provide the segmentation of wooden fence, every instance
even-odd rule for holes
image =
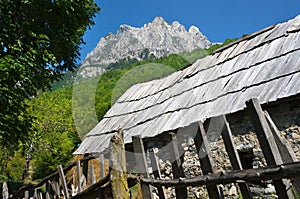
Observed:
[[[224,115],[214,118],[224,123],[221,130],[221,134],[233,171],[226,173],[217,173],[214,164],[207,137],[207,127],[201,122],[197,122],[197,131],[194,138],[194,141],[198,155],[204,153],[208,155],[199,155],[199,159],[203,175],[190,178],[184,176],[182,165],[183,164],[181,156],[179,152],[177,136],[175,132],[166,134],[170,143],[169,151],[171,156],[169,160],[176,160],[172,162],[173,179],[162,179],[159,163],[155,153],[150,149],[150,166],[146,156],[146,150],[144,144],[144,139],[137,136],[132,138],[133,141],[132,146],[136,161],[136,168],[140,175],[130,175],[126,174],[126,161],[122,130],[115,134],[111,141],[110,165],[111,169],[109,175],[104,176],[102,171],[101,180],[97,182],[91,177],[87,178],[89,172],[93,177],[93,168],[88,169],[88,162],[95,157],[88,156],[79,161],[75,162],[64,168],[59,166],[57,172],[45,178],[38,185],[28,185],[21,188],[15,196],[15,198],[29,198],[29,190],[34,190],[33,198],[68,198],[113,198],[117,199],[126,198],[130,198],[128,186],[128,180],[132,184],[140,182],[143,198],[149,199],[153,198],[153,190],[157,189],[158,196],[163,199],[167,198],[165,194],[164,189],[168,187],[174,187],[177,199],[184,199],[188,198],[188,191],[187,187],[201,186],[205,186],[208,192],[209,198],[214,199],[223,198],[222,190],[219,185],[222,184],[236,183],[243,198],[248,199],[253,198],[252,194],[249,188],[249,182],[257,181],[272,180],[276,193],[280,199],[293,199],[295,198],[291,188],[293,180],[293,185],[299,193],[300,161],[299,163],[289,143],[280,136],[279,132],[271,118],[267,112],[263,111],[257,99],[252,99],[246,103],[252,123],[255,129],[260,146],[268,167],[255,169],[243,169],[238,153],[233,141],[230,126]],[[77,167],[78,184],[76,193],[70,194],[70,187],[67,186],[64,174],[73,167]],[[89,187],[85,186],[86,179],[90,179]],[[45,186],[45,190],[43,193],[37,188]],[[149,165],[153,172],[149,174]],[[103,164],[99,169],[104,169]],[[150,178],[151,175],[155,177]]]

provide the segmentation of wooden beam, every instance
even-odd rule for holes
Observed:
[[[169,146],[170,144],[170,159],[172,163],[173,178],[176,178],[174,179],[185,177],[184,174],[182,166],[182,158],[181,160],[182,155],[179,153],[178,146],[177,138],[175,133],[169,133],[170,141]],[[187,187],[181,188],[175,187],[176,198],[179,199],[186,199],[188,196],[187,191]]]
[[[223,128],[221,134],[224,142],[225,148],[229,157],[233,170],[241,170],[243,169],[240,160],[237,149],[236,148],[234,142],[232,138],[233,137],[232,134],[230,126],[224,114],[222,116],[214,118],[211,119],[211,121],[215,119],[222,124],[223,124]],[[246,183],[238,183],[243,199],[252,199],[252,195],[248,186]]]
[[[296,162],[298,161],[298,159],[295,154],[289,142],[284,138],[280,135],[280,131],[279,130],[275,124],[271,117],[267,111],[264,111],[265,116],[270,127],[276,143],[278,147],[279,152],[282,158],[283,163],[287,163]],[[300,179],[298,178],[294,178],[296,179],[292,179],[293,183],[293,187],[294,187],[298,194],[300,194]]]
[[[275,139],[275,141],[278,147],[279,152],[282,158],[283,163],[287,163],[296,162],[298,161],[298,159],[295,154],[290,144],[287,140],[282,137],[281,138],[280,132],[272,119],[267,111],[264,111],[264,114],[269,125],[272,133]]]
[[[58,168],[58,170],[61,181],[64,195],[66,199],[69,199],[69,195],[66,181],[62,166],[63,165],[59,165]]]
[[[161,179],[161,173],[159,164],[158,159],[153,149],[150,152],[150,157],[152,170],[155,178],[157,179]],[[158,195],[160,199],[165,199],[166,197],[164,193],[164,188],[162,187],[157,187]]]
[[[142,138],[138,136],[134,136],[133,138],[132,136],[134,154],[138,171],[140,175],[144,177],[149,178],[149,174],[147,165],[145,152],[144,145]],[[150,186],[143,184],[141,184],[141,186],[143,198],[147,199],[151,199],[153,197],[152,195]]]
[[[126,170],[126,165],[125,148],[124,143],[123,132],[124,131],[120,130],[111,138],[111,147],[110,160],[111,165],[110,178],[112,190],[112,194],[114,199],[129,199],[129,190],[127,181]]]
[[[202,122],[198,122],[198,125],[197,132],[194,139],[195,144],[197,152],[198,153],[202,171],[203,174],[206,175],[211,173],[212,174],[216,172],[211,153],[204,126]],[[217,185],[207,185],[206,187],[210,198],[213,199],[218,199],[222,198],[220,191]]]
[[[252,100],[246,102],[250,117],[256,132],[260,145],[268,166],[274,166],[282,164],[283,162],[279,151],[273,135],[270,128],[263,111],[259,103],[258,99],[250,99]],[[294,197],[292,191],[289,186],[285,184],[284,180],[274,180],[273,183],[275,187],[278,197],[284,199],[293,199]]]

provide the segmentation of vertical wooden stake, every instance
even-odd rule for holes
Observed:
[[[174,179],[177,179],[181,177],[185,177],[184,174],[183,170],[182,165],[181,155],[179,154],[177,138],[175,133],[171,133],[169,134],[170,138],[170,160],[172,161],[172,165],[173,175]],[[187,188],[179,188],[175,187],[176,198],[179,199],[186,199],[188,196],[187,192]]]
[[[62,184],[64,195],[66,199],[70,198],[69,197],[69,195],[67,185],[65,178],[65,177],[62,166],[60,164],[58,167],[58,170]]]
[[[229,157],[233,170],[243,170],[242,165],[240,161],[239,156],[233,141],[232,138],[232,133],[229,124],[224,114],[221,116],[216,118],[212,118],[211,121],[216,120],[224,125],[223,126],[222,132],[221,134],[224,142],[225,148]],[[238,183],[243,199],[252,199],[252,195],[248,186],[246,183]]]
[[[25,198],[25,199],[29,199],[29,191],[25,191],[25,196],[24,194]]]
[[[123,136],[123,132],[124,131],[120,130],[111,138],[111,149],[110,160],[111,165],[110,178],[112,189],[112,194],[114,199],[129,199],[129,192],[126,174],[126,164],[125,149]]]
[[[268,166],[273,166],[282,164],[283,162],[277,146],[275,140],[273,136],[270,128],[266,119],[263,111],[258,101],[258,99],[251,99],[250,101],[246,102],[247,107],[254,127],[257,134],[258,139]],[[293,199],[294,197],[291,189],[285,184],[284,180],[274,180],[273,183],[275,187],[278,197],[282,199]]]
[[[205,175],[211,173],[215,173],[215,167],[213,162],[213,158],[210,151],[209,144],[207,139],[205,130],[204,126],[202,122],[198,122],[198,129],[195,137],[194,140],[197,152],[199,154],[199,158],[201,166],[202,172]],[[209,198],[214,199],[220,199],[222,198],[221,194],[217,185],[209,185],[208,184],[207,189],[209,196]]]
[[[104,154],[101,154],[99,158],[100,162],[100,179],[104,178],[105,176],[105,164],[104,160],[105,162],[104,158]]]
[[[96,182],[94,170],[94,165],[90,165],[89,169],[90,173],[90,185],[96,184],[94,183]]]
[[[157,179],[161,179],[161,173],[159,163],[157,159],[157,157],[154,151],[152,150],[151,149],[150,156],[151,164],[154,176]],[[166,198],[164,192],[163,187],[157,187],[158,193],[158,195],[160,199],[164,199]]]
[[[8,199],[9,197],[9,193],[8,189],[7,182],[4,182],[2,186],[2,198],[4,199]]]
[[[133,137],[132,138],[133,142],[133,146],[135,158],[138,170],[141,176],[148,178],[149,178],[149,174],[147,166],[145,151],[143,142],[142,138],[135,136]],[[151,199],[152,197],[151,189],[149,185],[141,184],[141,186],[143,198],[147,199]]]
[[[81,173],[80,168],[81,168],[80,164],[80,160],[77,160],[76,163],[76,172],[77,170],[76,174],[77,172],[77,177],[78,189],[77,193],[80,193],[82,191],[81,182]]]

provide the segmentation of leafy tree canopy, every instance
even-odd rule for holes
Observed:
[[[12,146],[12,144],[17,144],[17,140],[25,137],[27,131],[31,126],[32,117],[25,113],[26,106],[24,101],[37,95],[37,91],[49,87],[51,82],[58,79],[66,71],[72,71],[76,66],[76,61],[79,56],[80,45],[84,43],[83,36],[87,28],[90,28],[94,23],[93,18],[100,10],[93,0],[0,0],[0,145]]]

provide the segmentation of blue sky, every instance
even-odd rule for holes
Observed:
[[[110,32],[116,33],[121,24],[127,24],[136,27],[140,27],[151,21],[157,16],[161,16],[169,22],[178,21],[187,28],[193,25],[197,26],[204,35],[212,42],[221,42],[228,38],[235,38],[240,37],[244,34],[249,34],[264,28],[270,25],[285,21],[294,17],[300,14],[300,0],[249,0],[251,1],[240,0],[171,0],[94,0],[101,9],[100,13],[95,19],[96,24],[85,34],[84,39],[86,44],[81,46],[81,61],[85,58],[87,54],[95,48],[101,37],[105,36]]]

